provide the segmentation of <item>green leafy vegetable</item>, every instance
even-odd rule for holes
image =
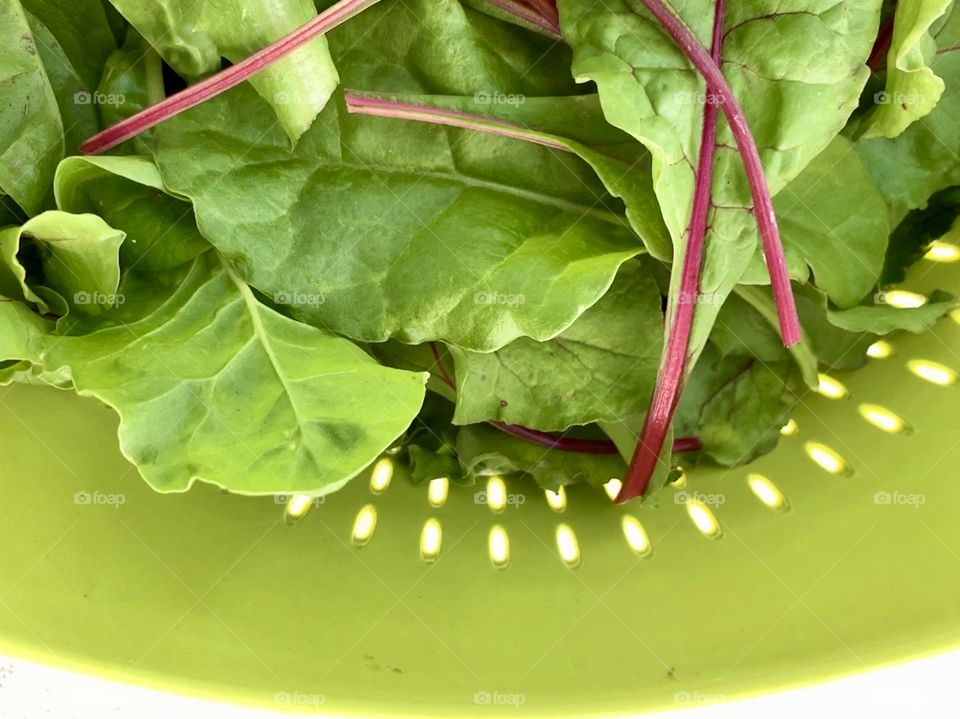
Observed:
[[[910,0],[897,5],[892,40],[888,55],[887,65],[886,88],[874,98],[877,105],[864,126],[864,137],[878,137],[895,138],[914,122],[929,114],[939,101],[946,87],[944,81],[933,72],[930,64],[937,52],[937,46],[930,29],[949,9],[954,0]]]
[[[250,495],[292,491],[323,495],[338,488],[368,464],[408,427],[423,401],[425,375],[383,368],[350,343],[289,319],[264,306],[230,268],[207,255],[174,275],[128,275],[120,291],[127,300],[111,320],[72,328],[71,334],[50,341],[42,361],[50,368],[67,367],[79,393],[97,397],[113,407],[121,417],[120,440],[122,451],[158,491],[183,491],[197,479]]]

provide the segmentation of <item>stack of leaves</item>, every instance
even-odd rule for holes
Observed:
[[[782,426],[825,368],[854,369],[879,335],[926,331],[953,306],[945,292],[912,309],[885,305],[883,295],[953,225],[960,208],[960,10],[952,1],[796,0],[783,12],[778,3],[677,0],[231,0],[201,4],[176,0],[4,0],[0,5],[0,140],[0,381],[44,384],[98,398],[118,412],[120,449],[157,491],[183,491],[198,479],[240,493],[327,494],[341,487],[389,448],[400,454],[416,481],[518,472],[547,487],[624,478],[621,500],[649,494],[665,483],[678,458],[736,466],[774,449]]]

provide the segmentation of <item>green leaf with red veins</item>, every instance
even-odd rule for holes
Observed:
[[[864,65],[876,35],[881,1],[792,0],[771,13],[769,2],[731,2],[726,13],[722,71],[743,109],[755,139],[772,194],[781,191],[840,132],[856,105],[870,71]],[[637,0],[611,0],[598,4],[590,0],[559,0],[561,27],[575,54],[573,70],[577,78],[596,82],[607,119],[645,144],[653,155],[654,186],[674,242],[674,257],[683,257],[694,185],[705,85],[688,60]],[[727,123],[720,123],[713,189],[713,205],[699,290],[712,301],[698,306],[689,348],[694,359],[702,350],[721,304],[758,254],[758,232],[751,212],[752,202],[741,160]],[[669,6],[688,24],[704,45],[709,46],[714,14],[712,0],[673,0]],[[672,293],[679,290],[680,268],[675,265]]]

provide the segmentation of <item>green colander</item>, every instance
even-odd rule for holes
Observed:
[[[865,369],[823,378],[821,392],[804,397],[776,452],[745,468],[692,470],[650,503],[614,506],[604,489],[574,486],[564,494],[546,494],[530,483],[492,479],[488,486],[414,486],[383,463],[292,523],[280,498],[246,498],[201,485],[182,495],[155,495],[116,449],[116,418],[101,404],[50,389],[15,386],[0,394],[0,432],[7,439],[0,463],[0,650],[95,674],[183,693],[294,711],[362,715],[471,716],[616,714],[720,700],[796,685],[955,647],[960,643],[960,438],[955,370],[960,369],[960,314],[924,336],[899,335],[873,346]],[[908,286],[915,292],[960,287],[960,266],[924,261]]]

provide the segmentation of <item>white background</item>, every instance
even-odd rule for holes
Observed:
[[[775,717],[848,717],[855,718],[896,716],[911,719],[959,717],[960,651],[883,669],[812,687],[740,702],[700,707],[680,714],[675,712],[644,716],[700,719],[768,719]],[[118,717],[137,719],[165,719],[184,716],[201,716],[205,719],[263,719],[290,715],[234,707],[122,685],[0,656],[0,719],[28,719],[52,717],[56,719],[114,719]]]

